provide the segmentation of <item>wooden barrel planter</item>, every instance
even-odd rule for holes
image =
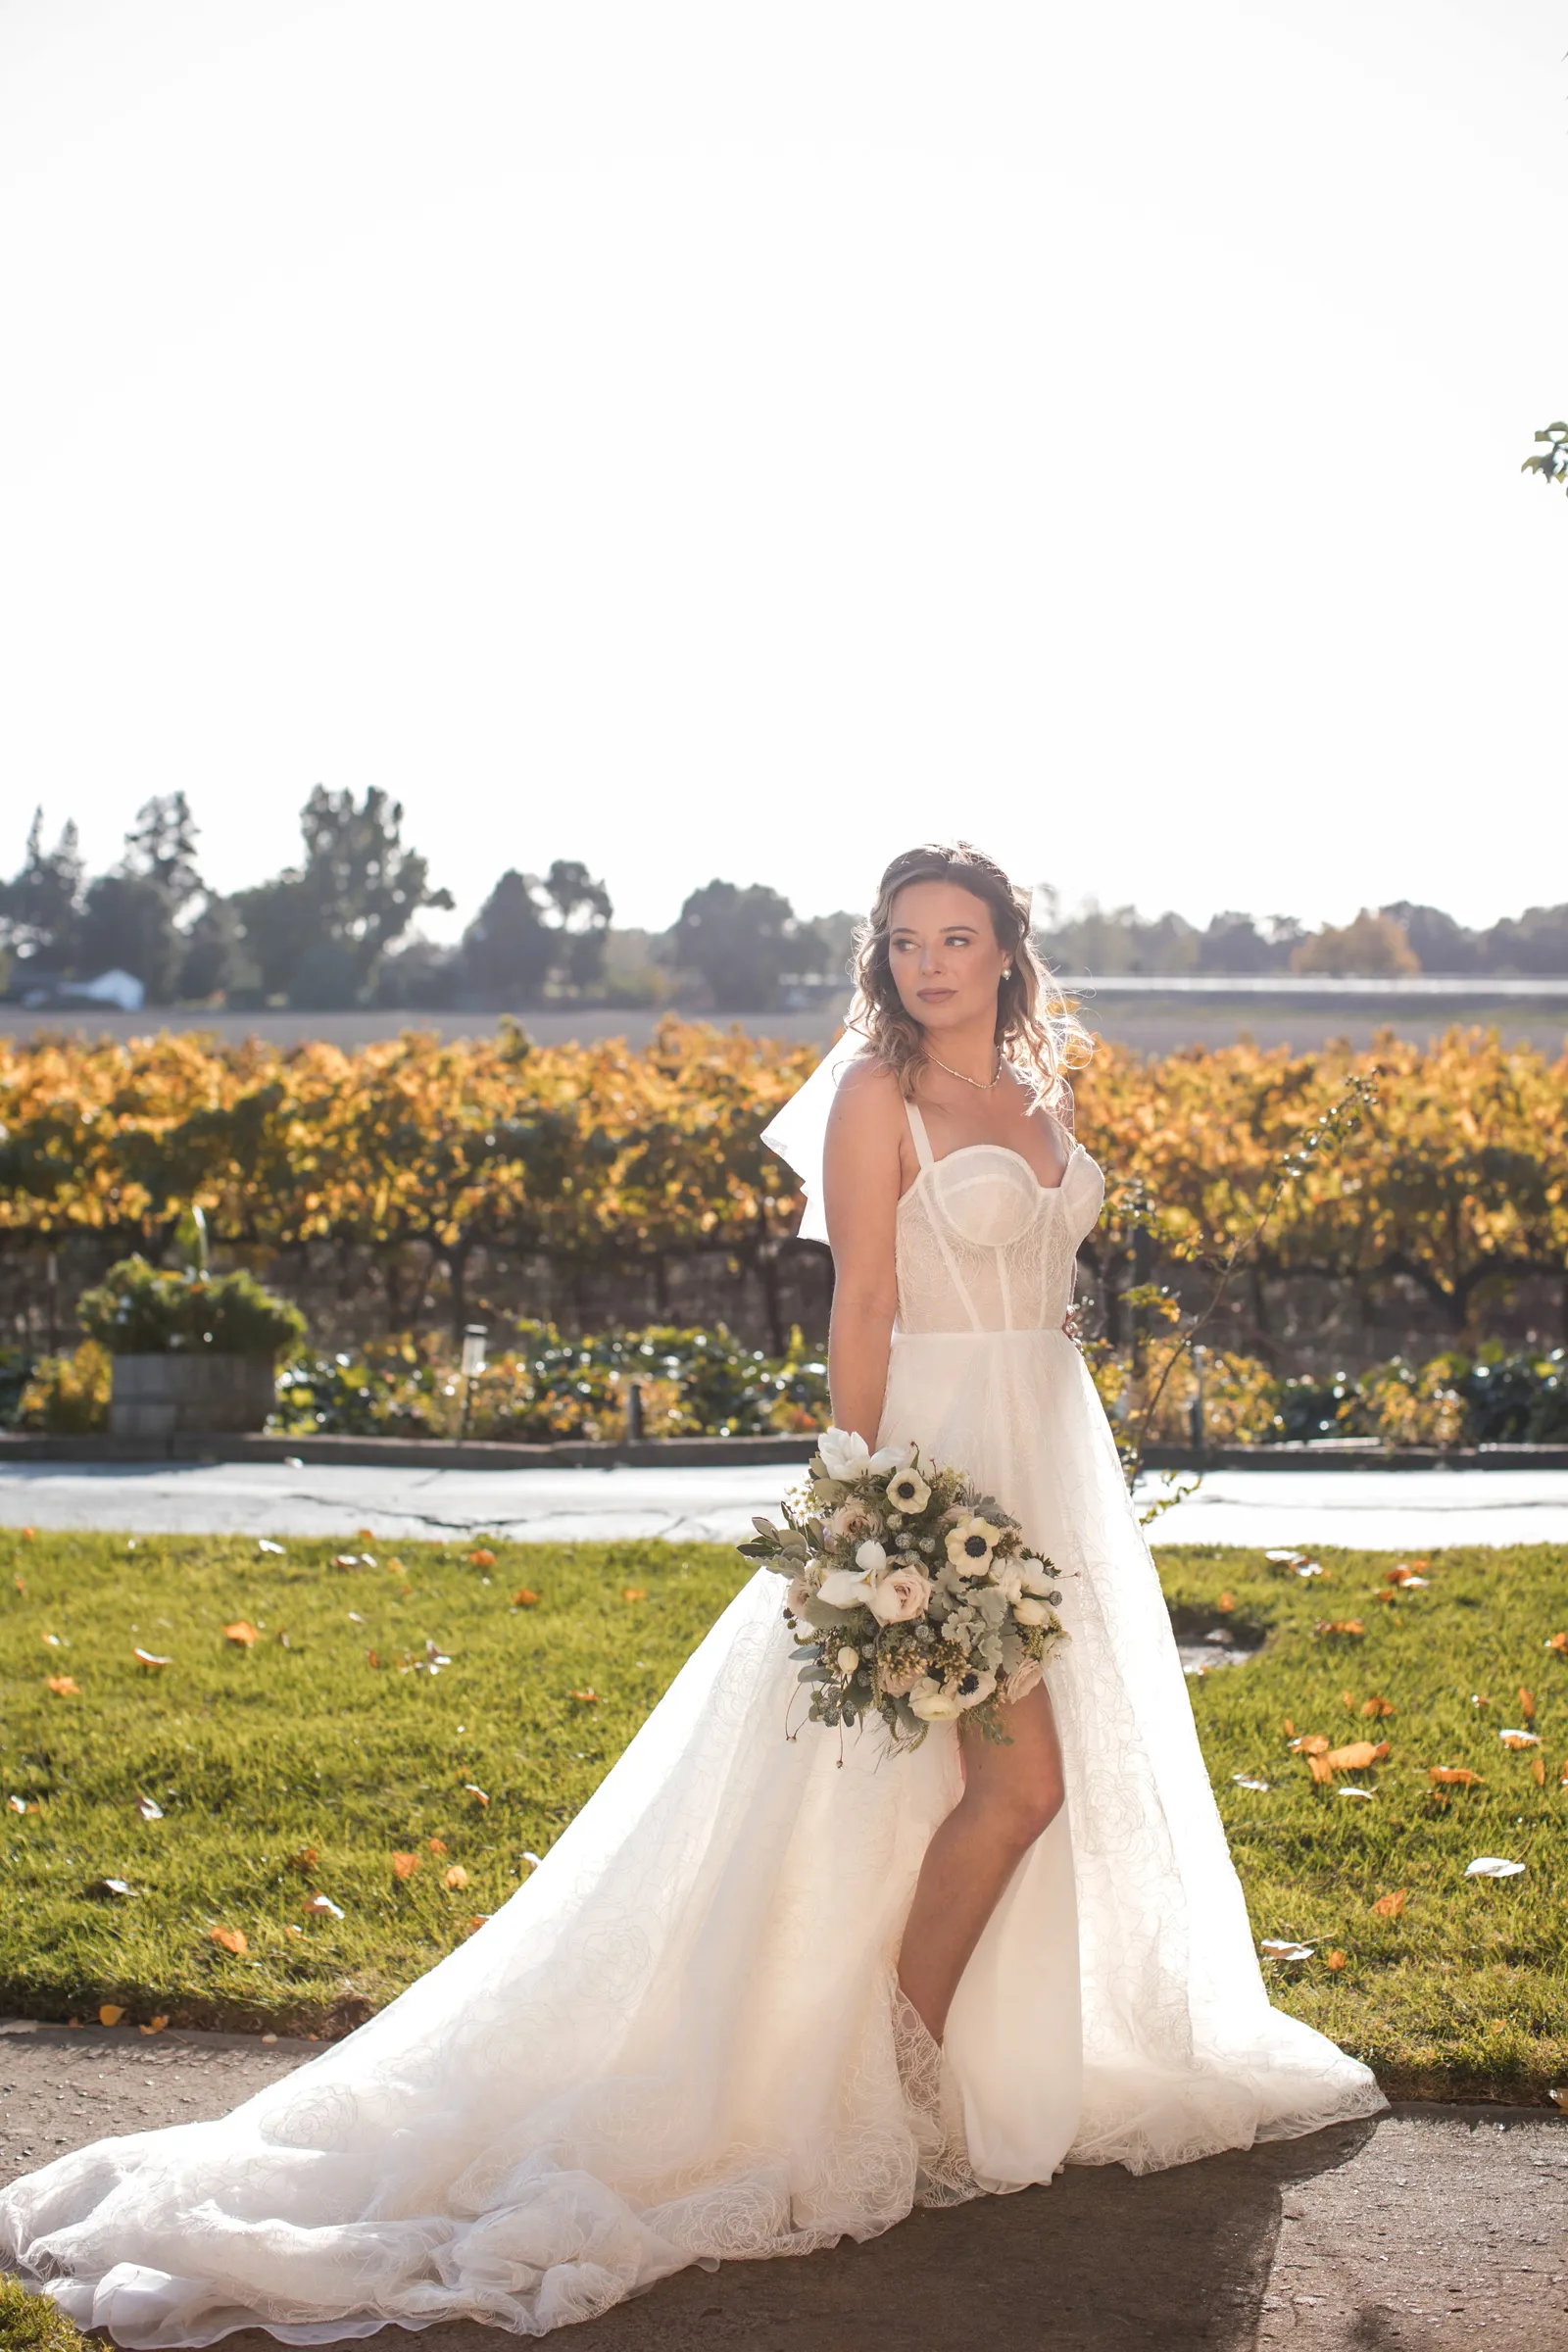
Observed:
[[[242,1432],[262,1430],[275,1400],[275,1371],[273,1358],[208,1351],[118,1354],[113,1359],[109,1424],[112,1438],[161,1439],[184,1432]]]

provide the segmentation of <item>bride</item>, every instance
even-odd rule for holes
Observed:
[[[831,1348],[833,1410],[842,1430],[968,1470],[1055,1565],[1067,1639],[996,1745],[939,1722],[914,1753],[889,1757],[876,1727],[844,1741],[808,1724],[786,1738],[796,1677],[775,1576],[760,1569],[719,1619],[595,1795],[502,1913],[368,2025],[220,2120],[101,2141],[18,2181],[0,2199],[0,2246],[74,2319],[134,2347],[202,2345],[251,2324],[298,2344],[466,2318],[533,2336],[594,2315],[687,2264],[805,2252],[888,2230],[914,2206],[1049,2181],[1065,2163],[1154,2169],[1374,2112],[1384,2102],[1368,2070],[1267,2002],[1155,1576],[1098,1399],[1067,1328],[1076,1250],[1102,1208],[1102,1176],[1071,1132],[1066,1070],[1088,1051],[1031,950],[1026,902],[991,860],[965,847],[914,850],[888,867],[860,951],[853,1031],[767,1133],[808,1181],[807,1231],[831,1239],[837,1271]]]

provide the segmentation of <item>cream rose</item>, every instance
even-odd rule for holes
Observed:
[[[913,1620],[923,1616],[930,1599],[932,1588],[929,1580],[917,1569],[905,1567],[895,1569],[875,1582],[867,1597],[867,1604],[880,1623],[889,1624]]]
[[[1052,1613],[1042,1599],[1027,1595],[1013,1604],[1013,1613],[1020,1626],[1039,1627],[1048,1624]]]
[[[838,1650],[836,1663],[839,1674],[845,1677],[852,1676],[858,1669],[860,1661],[858,1651],[852,1646],[844,1645]]]
[[[955,1721],[964,1710],[964,1704],[952,1686],[942,1686],[929,1676],[920,1679],[909,1692],[908,1701],[912,1712],[923,1721]]]
[[[840,1505],[824,1523],[824,1532],[831,1542],[854,1542],[869,1534],[875,1525],[875,1518],[865,1504],[852,1497]]]

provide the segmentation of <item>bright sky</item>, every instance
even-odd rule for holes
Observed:
[[[1561,652],[1568,629],[1568,499],[1518,473],[1536,428],[1568,412],[1561,239],[1568,189],[1568,10],[1551,0],[8,0],[0,13],[0,870],[15,870],[32,805],[77,819],[100,865],[146,795],[182,786],[197,807],[210,879],[229,888],[284,863],[311,785],[389,788],[466,915],[501,867],[580,856],[608,878],[621,921],[665,924],[697,881],[769,879],[807,911],[864,903],[884,858],[916,838],[963,833],[1073,898],[1343,918],[1364,901],[1426,898],[1475,921],[1568,894]]]

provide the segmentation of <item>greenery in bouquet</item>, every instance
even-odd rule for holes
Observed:
[[[917,1746],[933,1722],[964,1720],[993,1740],[1006,1740],[1003,1703],[1020,1698],[1040,1681],[1047,1659],[1068,1638],[1056,1612],[1060,1596],[1053,1564],[1028,1550],[1018,1523],[961,1470],[922,1462],[914,1446],[871,1452],[859,1436],[830,1428],[812,1458],[807,1486],[784,1499],[782,1527],[758,1516],[755,1536],[740,1551],[789,1580],[784,1612],[801,1655],[799,1682],[810,1690],[808,1721],[852,1728],[876,1715],[885,1723],[896,1746]]]
[[[112,1266],[101,1285],[82,1294],[76,1313],[84,1331],[113,1355],[199,1351],[272,1359],[294,1352],[304,1341],[307,1322],[298,1308],[270,1291],[245,1268],[216,1276],[203,1267],[158,1269],[137,1253]]]

